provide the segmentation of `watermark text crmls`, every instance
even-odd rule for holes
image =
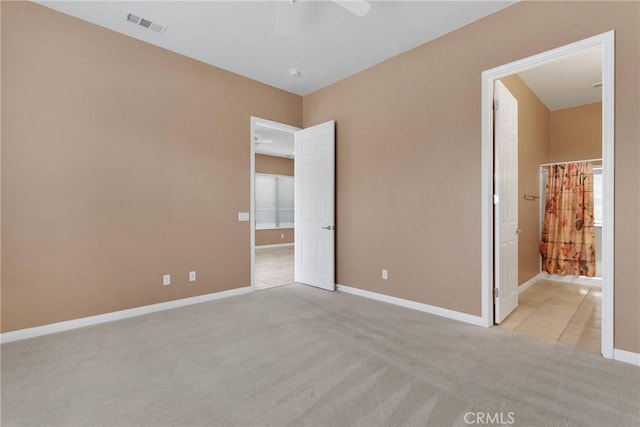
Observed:
[[[512,412],[493,412],[477,411],[475,412],[466,412],[464,415],[464,420],[466,424],[473,425],[511,425],[515,423],[515,414]]]

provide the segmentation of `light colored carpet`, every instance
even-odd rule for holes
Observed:
[[[582,350],[496,328],[485,329],[338,292],[334,293],[294,284],[265,291],[58,334],[2,345],[2,425],[120,425],[221,425],[228,426],[289,425],[293,426],[464,425],[466,412],[504,413],[503,421],[511,411],[516,425],[632,426],[640,423],[640,368],[605,359]]]

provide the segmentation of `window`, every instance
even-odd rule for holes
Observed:
[[[593,170],[593,181],[594,203],[594,225],[598,226],[602,226],[603,222],[603,189],[602,172],[602,168],[596,166]]]
[[[260,174],[256,174],[255,179],[255,207],[256,229],[290,228],[294,228],[294,178],[290,177]]]

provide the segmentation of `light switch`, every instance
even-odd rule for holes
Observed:
[[[238,215],[238,221],[249,221],[250,219],[250,217],[249,212],[239,212]]]

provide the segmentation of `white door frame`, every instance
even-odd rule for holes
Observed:
[[[256,249],[255,240],[255,165],[255,127],[258,123],[263,126],[278,130],[292,133],[301,130],[300,128],[269,120],[251,116],[250,119],[250,202],[250,235],[251,257],[251,287],[254,292],[255,290],[255,253]]]
[[[494,314],[492,290],[494,285],[493,226],[494,220],[493,215],[493,112],[492,105],[494,80],[532,68],[567,55],[598,46],[602,47],[603,62],[602,67],[602,153],[603,175],[602,282],[602,355],[606,358],[613,358],[614,348],[613,335],[614,303],[613,299],[614,293],[614,106],[615,36],[613,30],[583,40],[484,71],[482,75],[482,188],[481,192],[482,252],[482,322],[487,327],[492,326]]]

